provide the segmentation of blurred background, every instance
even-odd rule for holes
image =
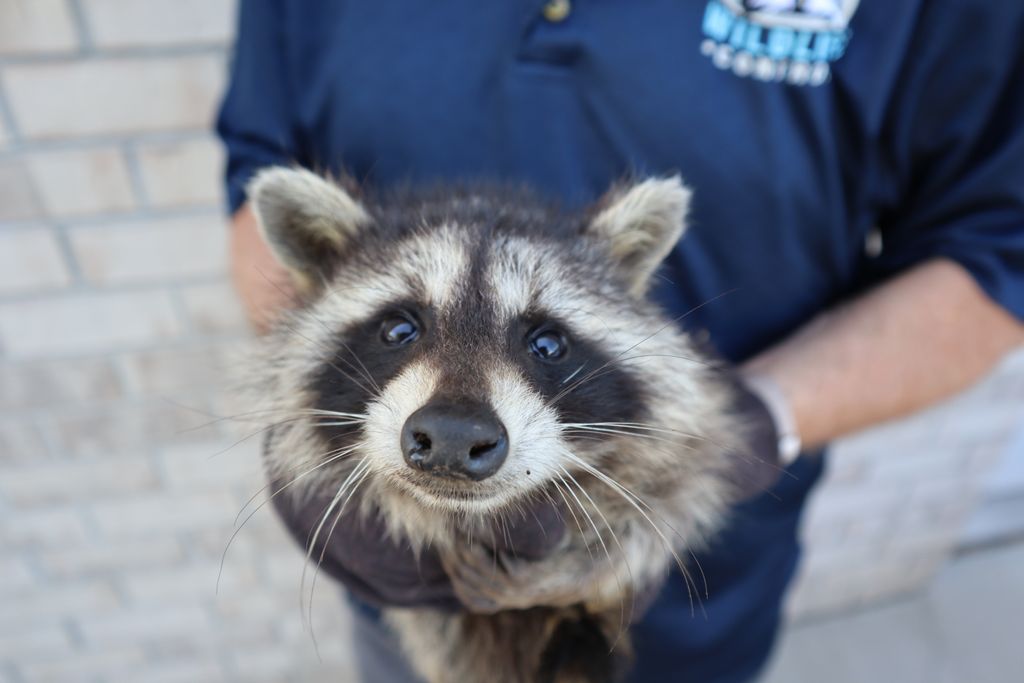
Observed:
[[[213,419],[235,413],[223,384],[222,364],[244,348],[248,334],[226,278],[226,234],[221,195],[222,152],[209,130],[223,88],[234,17],[233,0],[0,0],[0,681],[352,681],[342,604],[330,582],[320,581],[313,620],[321,652],[318,659],[297,608],[302,558],[265,508],[247,523],[228,553],[219,592],[215,593],[218,570],[239,509],[262,485],[257,442],[242,425]],[[789,606],[790,621],[770,681],[1008,681],[1024,662],[1016,645],[1024,605],[1024,518],[1024,353],[1018,353],[970,393],[917,417],[845,440],[836,447],[827,481],[817,492],[803,530],[808,552]]]

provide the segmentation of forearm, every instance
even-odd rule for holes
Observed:
[[[913,412],[960,391],[989,371],[1007,352],[1024,343],[1024,326],[987,297],[963,268],[948,260],[933,260],[920,265],[852,301],[822,315],[779,344],[749,361],[743,369],[773,378],[789,402],[805,447],[814,447],[867,426]]]
[[[259,231],[256,218],[249,205],[245,204],[232,216],[230,245],[232,280],[251,324],[259,332],[265,332],[282,310],[292,303],[292,287],[287,273],[274,256]]]

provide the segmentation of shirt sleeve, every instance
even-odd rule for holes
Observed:
[[[226,148],[226,164],[225,177],[229,210],[233,213],[244,204],[246,183],[260,167],[293,163],[299,155],[290,110],[293,103],[288,75],[283,3],[279,0],[241,0],[234,57],[230,69],[229,84],[217,121],[217,131]]]
[[[883,143],[893,188],[890,206],[879,215],[884,247],[878,266],[890,273],[930,258],[947,257],[965,267],[989,296],[1017,317],[1024,320],[1024,40],[1024,2],[924,2],[893,102]]]

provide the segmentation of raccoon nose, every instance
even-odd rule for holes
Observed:
[[[505,460],[508,450],[508,440],[505,428],[489,408],[480,404],[429,403],[409,416],[403,428],[401,438],[404,459],[412,467],[436,475],[480,481],[496,473]]]

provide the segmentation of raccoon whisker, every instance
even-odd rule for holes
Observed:
[[[249,411],[232,415],[223,416],[186,406],[181,406],[187,409],[214,418],[197,426],[187,428],[178,432],[182,434],[191,432],[223,422],[262,422],[258,420],[258,416],[277,414],[281,413],[292,416],[299,416],[309,413],[321,413],[344,417],[360,418],[364,420],[369,416],[362,414],[336,413],[332,411],[319,411],[315,409],[300,409],[272,408]],[[244,419],[250,417],[254,419]]]
[[[295,335],[318,347],[322,350],[330,354],[334,358],[338,357],[336,351],[319,342],[312,339],[298,331],[295,326],[284,322],[284,326]],[[330,360],[325,359],[326,363],[341,374],[355,383],[362,389],[368,393],[372,393],[360,382],[346,372],[342,370]],[[324,323],[314,316],[310,316],[330,334],[333,333]],[[359,372],[351,363],[342,358],[341,360],[347,364],[354,371]],[[369,377],[371,384],[376,385],[372,377]],[[376,388],[379,394],[379,387]]]
[[[306,416],[302,413],[284,410],[274,411],[279,412],[292,415],[292,416],[264,426],[257,430],[245,435],[222,449],[211,454],[207,459],[211,460],[221,455],[254,437],[265,433],[272,430],[277,427],[282,425],[303,420]],[[273,411],[260,411],[263,412],[271,412]]]
[[[665,548],[670,552],[681,572],[686,579],[686,585],[691,604],[691,615],[693,615],[693,592],[691,588],[692,579],[682,560],[666,536],[641,506],[651,509],[649,505],[633,493],[612,478],[587,463],[570,452],[563,449],[562,454],[586,472],[590,473],[615,491],[637,511],[648,523],[661,540]],[[680,536],[671,526],[665,524],[677,534],[675,535]]]
[[[651,425],[644,423],[618,422],[599,422],[595,423],[562,423],[563,425],[571,427],[587,428],[592,427],[609,427],[625,429],[632,429],[643,431],[656,432],[681,436],[691,439],[708,442],[725,449],[726,445],[718,442],[704,435],[670,428]]]
[[[319,457],[327,458],[325,460],[298,475],[280,488],[262,504],[265,504],[284,489],[296,483],[301,479],[316,470],[340,459],[348,455],[362,444],[352,444],[352,445],[330,450]],[[238,526],[238,521],[242,516],[250,504],[262,493],[269,489],[274,484],[268,483],[262,487],[248,499],[236,516],[232,524]],[[300,469],[304,466],[301,464],[295,467],[289,468],[285,471],[290,473]]]
[[[576,514],[558,483],[552,479],[552,483],[562,499],[565,505],[577,526],[581,539],[585,539],[585,533],[579,519]],[[594,555],[589,543],[585,543],[585,547],[592,561],[594,561]]]
[[[562,471],[590,503],[594,510],[598,514],[622,555],[624,565],[630,580],[630,585],[635,585],[635,579],[629,563],[629,557],[625,550],[614,529],[597,504],[582,485],[563,467],[559,466]],[[620,601],[620,620],[619,631],[616,638],[611,644],[610,653],[615,647],[626,631],[625,606],[624,601]],[[625,590],[620,577],[609,554],[608,559],[616,581],[620,595],[625,595]],[[635,594],[630,590],[631,597],[630,616],[635,612]]]
[[[554,403],[586,381],[596,373],[604,369],[641,345],[700,309],[727,295],[732,293],[737,290],[732,289],[711,298],[661,326],[651,334],[624,350],[569,387],[558,394],[551,402]]]
[[[279,488],[270,496],[249,513],[239,526],[238,520],[252,502],[262,493],[272,486],[268,483],[248,499],[236,516],[233,524],[237,526],[229,538],[222,554],[215,586],[215,594],[219,594],[219,586],[222,576],[227,555],[233,542],[245,526],[260,510],[274,499],[279,494],[316,470],[330,463],[348,456],[355,446],[336,454],[300,474]]]
[[[277,412],[291,415],[293,416],[263,426],[259,429],[245,435],[223,448],[211,454],[208,458],[210,460],[223,454],[254,437],[265,433],[279,426],[293,422],[297,422],[303,420],[305,415],[302,413],[283,410],[277,410],[255,411],[251,414]],[[365,421],[366,417],[353,415],[353,419],[357,418],[361,421]],[[237,419],[233,417],[228,418],[220,418],[217,420]],[[213,424],[216,422],[211,422],[207,424]]]
[[[675,354],[667,354],[663,353],[653,354],[642,354],[623,358],[611,361],[613,363],[624,363],[630,361],[651,358],[669,358],[686,361],[712,369],[718,369],[719,365],[714,362],[693,357]]]
[[[304,563],[300,581],[299,599],[300,615],[305,612],[303,600],[305,583],[308,566],[312,558],[312,554],[323,527],[339,502],[343,497],[351,483],[369,469],[369,461],[361,460],[344,481],[331,501],[325,509],[320,521],[307,544],[306,563]]]
[[[338,356],[336,350],[328,348],[323,344],[314,340],[298,331],[295,326],[284,322],[283,324],[289,331],[325,352],[331,355],[327,358],[323,359],[325,363],[345,377],[353,382],[368,394],[374,395],[374,393],[361,382],[347,372],[338,367],[330,358],[337,358]],[[354,370],[356,369],[348,361],[342,360],[346,363]]]
[[[562,475],[556,475],[563,484],[570,495],[577,504],[582,515],[586,518],[596,535],[599,543],[605,552],[610,564],[612,563],[610,553],[606,544],[595,522],[569,484]],[[563,468],[560,468],[565,475],[571,478],[579,486],[578,482]]]
[[[236,527],[224,546],[224,552],[220,554],[220,566],[217,570],[217,580],[214,586],[214,594],[220,594],[220,580],[224,572],[224,563],[227,559],[227,552],[231,549],[231,545],[249,522],[264,506],[293,485],[316,470],[344,458],[350,454],[352,449],[336,454],[321,463],[303,472],[287,483],[283,485],[248,514],[240,525],[238,520],[246,510],[271,484],[266,484],[254,494],[250,498],[235,517],[233,523]]]
[[[612,435],[626,436],[633,438],[646,439],[671,445],[681,447],[687,447],[687,444],[679,444],[678,442],[659,435],[625,431],[617,429],[587,427],[589,428],[576,428],[566,431],[577,431],[587,433],[605,434]]]
[[[498,521],[503,541],[510,550],[513,556],[516,554],[513,542],[504,513],[498,512]],[[497,561],[497,555],[494,556],[495,567],[496,567]]]
[[[382,393],[382,389],[362,362],[348,344],[342,341],[338,340],[342,347],[349,353],[359,366],[358,368],[349,361],[335,353],[333,357],[338,359],[345,363],[347,367],[358,373],[361,377],[369,382],[378,395]],[[318,319],[313,319],[324,328],[329,334],[332,333],[328,327]]]
[[[573,379],[577,375],[586,367],[586,362],[578,367],[575,371],[565,378],[560,384],[563,385],[567,383]]]
[[[615,371],[615,365],[621,364],[631,361],[649,358],[674,358],[714,368],[714,364],[686,356],[667,354],[644,354],[640,355],[613,359],[581,379],[572,386],[557,395],[553,400],[554,402],[591,381],[596,380]],[[582,365],[560,384],[566,383],[582,370]]]
[[[357,421],[349,420],[347,421],[323,422],[312,422],[311,425],[317,427],[344,426],[349,426],[357,424],[360,424],[364,421]]]
[[[348,344],[342,341],[341,345],[350,353],[352,357],[359,365],[362,370],[361,374],[369,381],[376,391],[377,395],[382,394],[382,389],[372,375],[358,356],[351,348]],[[332,331],[318,318],[313,319],[324,328],[329,334]],[[329,296],[336,298],[338,297],[338,292],[330,288],[328,291]]]
[[[697,447],[691,444],[682,443],[654,434],[632,433],[618,430],[585,429],[575,428],[563,432],[575,438],[579,438],[584,435],[599,435],[603,437],[614,437],[621,436],[633,439],[642,439],[659,444],[665,444],[665,448],[654,449],[671,457],[678,455],[677,449],[688,451],[697,451]],[[608,438],[593,437],[599,441],[607,442]]]
[[[335,517],[324,543],[312,579],[308,607],[308,615],[311,638],[318,659],[320,658],[318,645],[315,634],[315,629],[313,623],[313,609],[317,580],[327,548],[334,531],[344,512],[345,508],[362,484],[371,473],[371,468],[367,467],[357,482],[353,486]]]
[[[352,413],[337,411],[322,409],[310,408],[308,409],[303,409],[303,414],[309,413],[307,414],[321,415],[333,417],[341,417],[354,419],[364,421],[368,419],[370,415],[363,413]]]

